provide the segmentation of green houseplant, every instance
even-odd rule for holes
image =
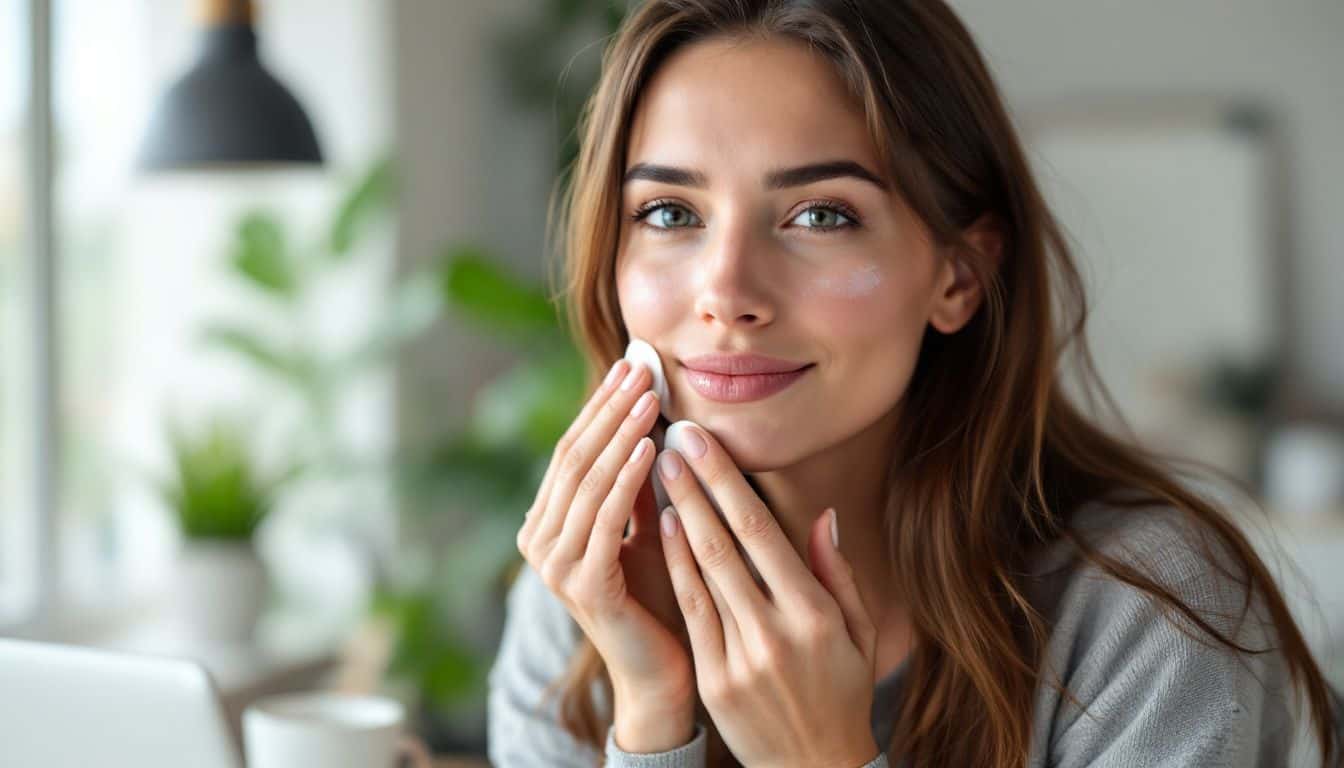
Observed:
[[[299,472],[296,467],[271,475],[258,468],[243,422],[216,415],[203,426],[192,430],[172,421],[167,431],[172,471],[156,483],[162,500],[173,515],[183,539],[176,566],[177,571],[172,596],[174,613],[184,630],[202,640],[213,642],[245,642],[252,636],[267,593],[266,571],[253,546],[254,533],[273,508],[279,491]]]
[[[376,594],[371,615],[392,629],[393,649],[386,673],[388,679],[410,685],[418,693],[421,728],[432,747],[446,751],[484,751],[484,738],[479,729],[488,670],[496,650],[503,619],[503,597],[522,563],[515,545],[516,530],[542,479],[552,448],[581,406],[585,385],[585,362],[567,334],[565,303],[550,296],[544,284],[508,273],[488,248],[473,242],[446,245],[438,262],[440,295],[454,318],[513,352],[517,362],[481,389],[473,400],[465,428],[434,443],[427,455],[401,462],[404,511],[413,534]],[[512,29],[498,43],[499,65],[510,85],[509,95],[521,106],[546,115],[556,125],[557,183],[564,185],[578,151],[576,121],[599,73],[599,49],[575,44],[576,32],[596,40],[617,30],[627,8],[623,0],[550,0],[540,4],[531,24]],[[445,507],[468,510],[465,519],[443,520]]]

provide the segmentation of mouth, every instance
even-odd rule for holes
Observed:
[[[762,400],[785,390],[807,374],[816,364],[810,363],[791,371],[733,374],[691,368],[683,363],[680,369],[689,386],[703,397],[717,402],[740,403]]]

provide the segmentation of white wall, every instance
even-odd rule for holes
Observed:
[[[1133,0],[1109,3],[1062,0],[950,0],[977,39],[1013,109],[1020,116],[1034,106],[1084,93],[1204,92],[1255,97],[1275,110],[1290,144],[1293,205],[1290,226],[1296,249],[1291,288],[1295,295],[1293,353],[1302,364],[1307,393],[1337,408],[1344,408],[1344,356],[1339,339],[1344,332],[1344,227],[1339,226],[1339,211],[1344,202],[1344,47],[1338,41],[1344,30],[1344,4],[1334,0]]]

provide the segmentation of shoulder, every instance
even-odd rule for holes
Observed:
[[[1131,584],[1078,555],[1068,540],[1056,542],[1042,559],[1035,586],[1051,625],[1041,682],[1060,681],[1077,701],[1053,693],[1045,697],[1037,718],[1048,722],[1053,765],[1085,765],[1109,751],[1163,758],[1180,765],[1253,763],[1260,750],[1284,750],[1290,737],[1286,697],[1290,682],[1260,585],[1255,586],[1229,544],[1213,528],[1170,505],[1126,506],[1093,502],[1075,512],[1074,531],[1101,554],[1135,570],[1140,584]],[[1209,627],[1252,653],[1230,648],[1208,633]],[[1175,606],[1152,592],[1155,586],[1180,603]]]

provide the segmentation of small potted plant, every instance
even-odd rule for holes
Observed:
[[[183,631],[197,640],[222,644],[250,642],[270,587],[265,568],[253,544],[254,534],[272,508],[280,488],[297,473],[297,468],[266,478],[254,463],[245,428],[238,422],[217,415],[200,429],[192,432],[173,422],[168,429],[172,468],[170,476],[158,483],[160,494],[175,518],[182,537],[170,599],[173,613]]]

